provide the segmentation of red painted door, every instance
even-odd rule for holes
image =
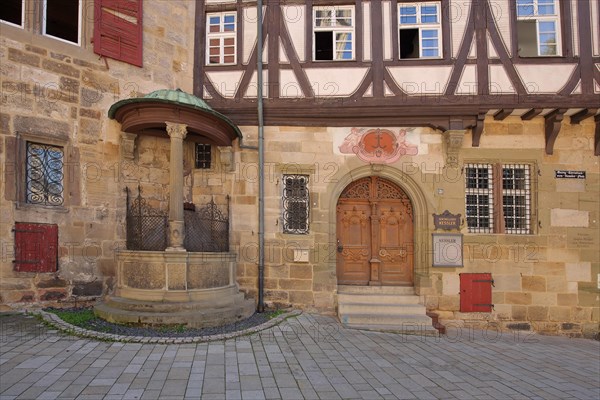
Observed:
[[[16,223],[14,231],[15,233],[15,254],[14,267],[15,271],[24,272],[55,272],[57,269],[58,247],[58,229],[57,225],[46,224]]]
[[[492,286],[493,282],[491,273],[460,273],[460,312],[491,312],[493,306],[492,301]]]

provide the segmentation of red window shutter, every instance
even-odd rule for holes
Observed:
[[[14,231],[15,233],[15,254],[14,267],[15,271],[24,272],[53,272],[57,271],[58,245],[58,225],[42,224],[16,223]]]
[[[493,281],[490,273],[460,273],[460,312],[491,312],[493,306],[492,301],[492,285]]]
[[[143,30],[142,15],[142,0],[95,0],[94,7],[94,52],[101,55],[142,67],[142,53],[143,45],[142,34]]]

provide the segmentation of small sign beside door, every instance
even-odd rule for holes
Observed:
[[[463,245],[462,234],[437,233],[433,233],[432,236],[433,260],[433,267],[463,267]]]
[[[586,179],[586,172],[584,171],[579,171],[559,170],[555,170],[555,179],[560,179],[558,178],[567,179]]]
[[[433,214],[434,223],[435,229],[448,230],[460,230],[460,222],[461,214],[451,214],[447,209],[441,214]]]

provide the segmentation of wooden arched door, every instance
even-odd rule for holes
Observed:
[[[361,178],[347,186],[340,196],[337,205],[337,272],[338,284],[353,285],[413,285],[413,209],[409,198],[399,186],[385,179],[378,177]]]

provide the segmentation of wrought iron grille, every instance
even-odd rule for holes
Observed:
[[[306,234],[309,232],[309,206],[310,202],[308,185],[309,175],[284,175],[283,182],[284,182],[283,195],[283,233]]]
[[[492,233],[494,228],[493,211],[494,213],[493,172],[492,165],[488,164],[467,164],[465,177],[466,181],[466,215],[469,232],[476,233]]]
[[[198,252],[225,252],[229,251],[229,223],[228,216],[221,211],[212,199],[207,205],[198,209],[184,209],[185,234],[184,245],[187,251]],[[229,196],[227,196],[227,207],[229,210]]]
[[[530,170],[529,165],[523,164],[502,164],[502,183],[503,209],[505,228],[507,233],[520,234],[529,234],[531,230],[530,226],[531,216],[531,205]]]
[[[29,142],[27,142],[26,167],[26,203],[56,206],[62,205],[64,201],[63,193],[64,185],[63,187],[64,174],[63,170],[64,160],[63,148],[59,147]]]
[[[155,209],[149,206],[146,201],[141,195],[141,188],[138,186],[138,196],[130,203],[130,197],[129,188],[126,188],[127,196],[127,249],[131,250],[164,251],[167,247],[168,227],[167,223],[168,221],[166,212]]]

